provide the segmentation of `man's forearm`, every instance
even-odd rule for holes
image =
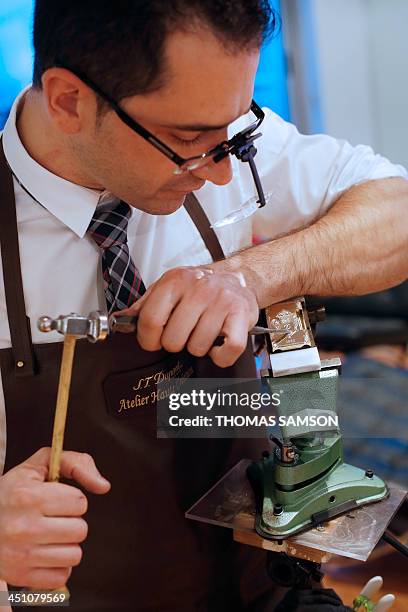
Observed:
[[[354,187],[342,195],[327,213],[312,225],[291,234],[241,252],[222,262],[216,263],[215,267],[242,272],[249,286],[255,292],[260,307],[298,295],[360,295],[385,289],[397,285],[408,277],[408,181],[397,178],[373,181]]]

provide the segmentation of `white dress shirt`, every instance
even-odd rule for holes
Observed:
[[[37,330],[36,321],[42,315],[56,316],[74,311],[84,314],[97,309],[105,309],[100,268],[100,251],[86,231],[97,205],[110,195],[73,184],[51,173],[32,159],[22,145],[16,127],[16,113],[23,94],[15,101],[3,133],[4,150],[8,163],[19,182],[14,181],[24,293],[27,313],[31,320],[33,343],[62,341],[63,337],[57,333],[43,334]],[[346,190],[354,185],[368,180],[396,176],[408,178],[407,170],[374,153],[368,146],[354,146],[324,135],[301,136],[295,127],[265,108],[266,116],[261,128],[263,137],[257,141],[258,154],[256,162],[265,192],[272,194],[270,202],[251,218],[216,231],[226,254],[251,245],[253,233],[266,238],[272,238],[314,221]],[[128,228],[128,241],[131,255],[147,287],[168,269],[180,266],[210,263],[211,258],[189,216],[183,207],[168,216],[155,216],[133,209]],[[248,165],[233,158],[233,181],[228,186],[218,187],[208,183],[195,193],[212,223],[223,217],[256,193]],[[0,349],[11,346],[6,308],[2,270],[0,260]],[[6,429],[3,394],[0,381],[0,475],[3,469],[6,444]],[[241,129],[246,117],[231,125],[231,132]],[[35,198],[30,197],[20,184]]]

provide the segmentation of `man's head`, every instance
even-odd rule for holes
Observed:
[[[275,25],[275,18],[267,0],[89,0],[37,0],[34,24],[35,65],[34,70],[34,88],[43,99],[53,138],[69,154],[84,184],[107,189],[139,208],[155,214],[172,212],[182,204],[186,192],[199,187],[207,180],[223,185],[231,179],[229,159],[180,176],[173,175],[176,165],[125,125],[106,103],[91,90],[75,73],[84,74],[112,98],[134,119],[183,157],[201,154],[225,139],[227,125],[248,110],[251,101],[260,45]]]

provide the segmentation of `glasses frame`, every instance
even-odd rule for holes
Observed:
[[[59,60],[55,66],[63,68],[71,72],[91,89],[110,106],[122,122],[126,124],[129,128],[143,138],[178,166],[174,174],[179,174],[194,170],[205,165],[211,161],[217,163],[229,155],[234,154],[243,161],[248,161],[242,159],[243,149],[248,149],[254,140],[262,134],[253,134],[260,126],[264,119],[265,114],[253,99],[250,109],[256,116],[256,121],[251,124],[228,140],[223,141],[205,153],[198,155],[185,158],[176,153],[172,148],[167,145],[125,112],[115,100],[88,77],[80,71],[74,70]]]

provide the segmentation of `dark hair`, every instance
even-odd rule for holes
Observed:
[[[46,70],[59,62],[86,75],[118,101],[125,97],[157,90],[163,83],[163,49],[166,36],[172,29],[188,29],[203,23],[213,31],[226,47],[232,49],[257,47],[277,29],[278,17],[267,0],[36,0],[33,37],[35,53],[33,83],[36,88],[41,87],[41,77]]]

